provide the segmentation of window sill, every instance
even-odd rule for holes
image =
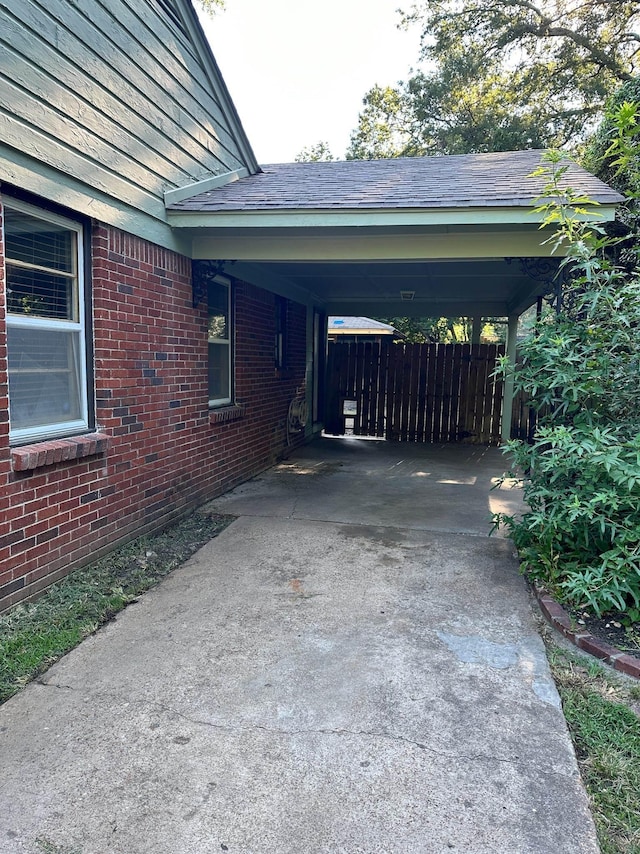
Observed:
[[[48,440],[11,449],[12,469],[17,472],[27,471],[63,462],[72,461],[104,453],[107,449],[108,443],[108,436],[100,432],[74,437]]]
[[[244,417],[246,410],[246,406],[243,404],[233,404],[235,405],[226,406],[215,409],[211,409],[209,413],[209,420],[210,424],[215,424],[226,423],[238,420]]]

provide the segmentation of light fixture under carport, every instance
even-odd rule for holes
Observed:
[[[415,296],[415,291],[411,290],[400,290],[400,296],[402,301],[412,301]]]

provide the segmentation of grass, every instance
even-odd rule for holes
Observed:
[[[583,657],[548,643],[550,664],[562,701],[563,709],[575,748],[584,784],[589,796],[602,854],[640,854],[640,687],[609,672],[597,662],[586,662]]]
[[[0,703],[5,701],[120,611],[181,564],[201,546],[214,537],[232,521],[232,517],[196,513],[159,534],[140,537],[87,567],[77,570],[51,587],[37,601],[17,605],[0,616]]]

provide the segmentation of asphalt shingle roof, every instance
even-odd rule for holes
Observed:
[[[544,188],[545,179],[529,177],[541,162],[541,151],[523,151],[432,157],[402,158],[384,160],[289,163],[262,166],[262,172],[173,204],[169,209],[174,211],[215,212],[300,210],[339,210],[519,206],[530,206]],[[619,194],[576,164],[568,161],[569,168],[564,178],[565,184],[601,203],[615,203],[621,200]]]
[[[372,332],[381,331],[391,333],[395,332],[395,328],[391,325],[367,317],[359,316],[328,316],[328,325],[329,331],[334,331],[344,329],[355,330],[355,329]]]

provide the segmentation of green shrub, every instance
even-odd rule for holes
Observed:
[[[600,226],[589,224],[581,217],[590,201],[560,186],[566,169],[560,154],[551,152],[540,170],[550,178],[540,209],[546,213],[546,225],[555,228],[552,243],[566,252],[562,303],[558,311],[545,314],[522,345],[519,366],[513,370],[515,388],[529,394],[539,422],[531,444],[514,440],[506,447],[514,462],[510,474],[521,482],[529,509],[520,520],[498,513],[494,523],[506,525],[520,553],[523,568],[531,578],[567,602],[590,605],[597,614],[640,608],[640,270],[615,267],[610,259],[611,240]],[[617,116],[618,144],[626,153],[634,144],[636,107],[624,103]],[[505,359],[500,370],[511,371]]]

